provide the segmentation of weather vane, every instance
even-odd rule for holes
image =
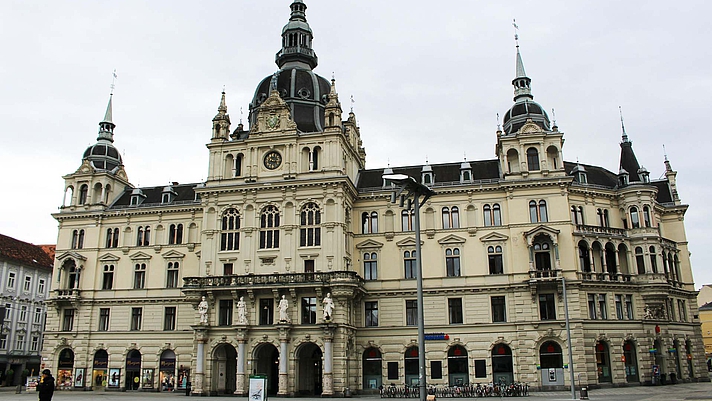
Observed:
[[[352,94],[350,97],[351,106],[351,110],[350,108],[351,113],[353,113],[354,105],[355,102],[354,97]]]
[[[515,30],[515,36],[514,34],[515,42],[517,47],[519,46],[518,43],[518,32],[519,28],[516,22],[516,19],[513,19],[513,23],[512,24]]]
[[[555,109],[553,107],[552,109],[552,113],[553,125],[556,126],[557,126],[556,119]]]
[[[113,95],[113,92],[115,88],[115,82],[117,78],[116,69],[114,69],[112,75],[113,75],[112,80],[111,87],[110,85],[111,90],[110,95]]]
[[[621,122],[622,132],[623,141],[626,142],[629,140],[625,131],[624,123],[621,106],[619,106],[619,110],[620,118]]]
[[[242,124],[243,122],[243,107],[240,107],[240,122],[238,123]]]
[[[497,129],[497,131],[501,131],[500,118],[500,117],[499,113],[496,113]]]

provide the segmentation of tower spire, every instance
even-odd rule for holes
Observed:
[[[104,141],[113,142],[113,129],[116,127],[112,120],[113,116],[113,94],[115,87],[115,83],[117,76],[115,68],[112,74],[112,80],[109,100],[107,106],[103,120],[99,124],[99,131],[97,141]]]
[[[629,142],[629,139],[625,130],[624,123],[624,121],[622,113],[622,108],[623,107],[619,106],[619,111],[621,124],[622,132],[622,141],[625,142]]]
[[[526,74],[522,58],[520,51],[518,30],[519,28],[514,19],[513,21],[513,25],[515,29],[516,60],[515,73],[515,77],[512,83],[514,87],[514,101],[524,98],[525,99],[533,99],[531,92],[531,79]]]

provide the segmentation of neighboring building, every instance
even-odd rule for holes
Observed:
[[[712,301],[699,307],[699,318],[701,322],[701,326],[702,334],[704,345],[705,353],[708,357],[712,357]]]
[[[111,98],[95,144],[86,149],[80,169],[65,176],[66,201],[54,216],[59,222],[56,269],[44,347],[48,366],[71,388],[71,377],[95,387],[153,390],[183,388],[189,379],[196,394],[246,394],[248,374],[268,375],[270,394],[340,394],[347,388],[372,391],[380,385],[412,383],[418,378],[415,249],[412,212],[389,202],[393,188],[381,175],[402,172],[433,188],[436,194],[421,207],[426,329],[431,334],[426,355],[428,384],[440,385],[514,380],[555,389],[568,384],[564,306],[570,314],[574,364],[582,385],[651,383],[654,364],[667,379],[708,380],[684,224],[685,205],[681,203],[670,163],[665,159],[664,179],[654,180],[638,162],[625,131],[620,146],[620,170],[614,173],[598,166],[563,161],[563,134],[534,100],[518,47],[513,104],[495,135],[496,159],[367,170],[358,124],[352,111],[344,121],[335,83],[313,73],[317,63],[303,1],[294,0],[276,60],[279,70],[260,81],[250,106],[249,129],[240,124],[232,131],[224,92],[212,123],[207,182],[138,188],[131,185],[115,146]],[[563,276],[566,280],[568,305],[564,305]],[[334,308],[325,320],[323,307]]]
[[[23,370],[27,369],[30,374],[39,374],[41,362],[41,355],[45,318],[47,310],[46,302],[48,297],[52,274],[54,245],[34,245],[0,234],[0,295],[2,299],[0,306],[0,316],[4,317],[0,334],[0,383],[4,380],[6,384],[19,384]],[[12,371],[12,375],[7,374]]]
[[[712,285],[708,284],[704,284],[700,289],[697,296],[697,303],[701,308],[701,306],[706,304],[712,302]]]

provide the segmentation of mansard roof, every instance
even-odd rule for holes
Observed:
[[[437,164],[430,165],[435,178],[435,183],[460,183],[461,162]],[[472,179],[476,181],[486,179],[500,179],[499,166],[499,162],[496,158],[491,160],[471,161],[469,162],[472,167]],[[380,169],[362,170],[359,176],[357,187],[361,189],[367,188],[382,187],[383,183],[382,177],[384,169]],[[416,166],[392,167],[393,174],[406,174],[420,181],[423,165]]]
[[[131,206],[131,195],[134,188],[127,187],[115,202],[111,205],[109,209],[123,209],[129,207],[136,208],[153,206],[157,206],[161,205],[163,191],[166,185],[151,187],[141,187],[140,189],[146,198],[138,205]],[[195,192],[194,188],[200,184],[196,183],[190,183],[188,184],[175,184],[171,186],[175,195],[171,202],[163,205],[169,205],[187,203],[195,201]]]
[[[11,237],[0,234],[0,258],[8,259],[26,266],[29,266],[50,271],[53,269],[53,260],[48,253],[44,251],[42,247],[15,239]]]

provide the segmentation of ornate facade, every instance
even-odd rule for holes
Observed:
[[[209,139],[209,178],[202,183],[137,188],[130,183],[114,143],[111,99],[96,144],[86,150],[80,169],[65,176],[66,202],[54,216],[59,222],[58,249],[44,352],[51,370],[84,374],[85,386],[153,390],[181,389],[189,380],[196,394],[246,394],[249,374],[266,374],[270,394],[340,394],[346,390],[371,391],[389,383],[412,384],[418,377],[415,241],[412,212],[389,202],[395,187],[382,179],[383,174],[406,173],[436,191],[421,209],[428,384],[449,385],[494,381],[522,381],[538,387],[557,388],[568,384],[569,351],[581,382],[591,385],[646,383],[664,379],[708,380],[684,226],[685,210],[676,189],[676,174],[666,159],[664,178],[653,181],[637,161],[629,138],[623,133],[620,170],[614,173],[597,166],[563,161],[563,134],[534,99],[518,47],[513,104],[496,133],[496,159],[367,170],[360,130],[353,111],[344,119],[335,83],[313,73],[318,63],[302,0],[294,0],[276,60],[279,70],[260,81],[250,106],[249,129],[240,124],[233,131],[223,92]],[[565,307],[570,317],[572,350],[567,345]]]

